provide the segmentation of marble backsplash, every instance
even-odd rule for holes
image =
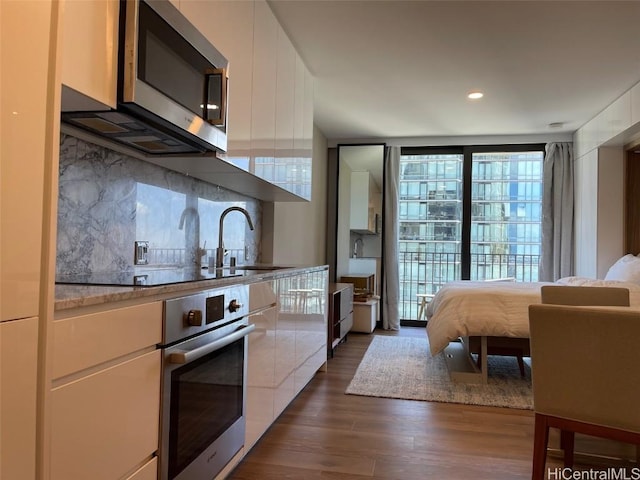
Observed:
[[[204,248],[207,254],[199,260],[207,266],[209,256],[214,257],[218,241],[219,218],[222,212],[230,206],[238,206],[248,210],[255,229],[251,231],[243,214],[235,211],[227,215],[224,222],[224,245],[237,260],[238,264],[259,262],[262,221],[262,205],[259,200],[201,181],[90,143],[67,134],[61,134],[56,274],[118,272],[134,268],[134,250],[136,241],[149,241],[149,267],[166,265],[189,266],[196,264],[196,247]]]

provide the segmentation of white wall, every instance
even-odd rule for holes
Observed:
[[[598,244],[606,248],[598,248],[596,261],[597,269],[597,278],[603,278],[612,264],[624,254],[624,165],[625,153],[623,148],[613,147],[607,147],[598,149],[598,184],[599,196],[597,217],[598,221]]]
[[[314,126],[313,139],[312,184],[312,198],[310,202],[294,202],[264,203],[263,215],[262,261],[268,263],[291,265],[321,265],[326,263],[326,251],[325,236],[327,209],[327,157],[328,153],[327,140],[319,129]]]

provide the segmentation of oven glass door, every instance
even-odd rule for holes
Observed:
[[[171,376],[169,443],[169,479],[173,479],[201,454],[232,425],[243,416],[243,391],[245,348],[245,337],[172,371]]]

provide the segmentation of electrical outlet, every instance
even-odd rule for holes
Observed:
[[[149,262],[148,258],[149,242],[147,241],[135,241],[134,256],[134,265],[147,265]]]

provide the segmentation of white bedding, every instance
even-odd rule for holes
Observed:
[[[427,307],[427,332],[432,356],[439,353],[452,341],[461,336],[501,336],[529,338],[528,305],[540,302],[540,287],[551,282],[503,282],[459,281],[448,283],[441,288]],[[554,284],[580,286],[615,286],[629,289],[631,306],[640,306],[640,285],[634,283],[606,280],[598,280],[573,276],[560,279]]]

